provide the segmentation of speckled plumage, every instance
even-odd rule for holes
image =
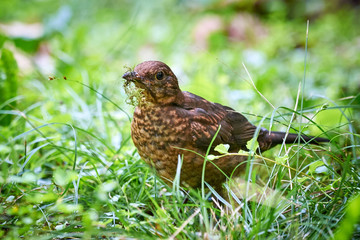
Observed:
[[[252,125],[245,117],[231,108],[215,103],[210,102],[194,94],[180,90],[176,76],[166,64],[158,61],[146,61],[136,66],[134,71],[125,73],[123,77],[128,81],[134,82],[136,87],[143,89],[143,96],[135,110],[131,128],[132,139],[141,157],[149,164],[155,167],[159,175],[169,183],[175,178],[179,155],[184,159],[181,171],[181,183],[195,188],[200,186],[204,158],[199,155],[204,156],[216,132],[221,124],[220,130],[214,141],[213,147],[221,143],[230,145],[229,152],[237,152],[241,149],[246,150],[246,143],[253,137],[257,127]],[[206,163],[205,181],[214,187],[219,188],[226,179],[224,173],[228,176],[241,172],[245,166],[244,161],[248,158],[241,156],[228,156]],[[264,151],[282,142],[285,134],[280,132],[269,133],[266,129],[261,129],[258,138],[260,151]],[[289,134],[286,140],[287,144],[296,141],[297,134]],[[322,138],[315,138],[317,142],[329,141]],[[312,137],[303,137],[302,141],[309,141]],[[211,154],[217,154],[212,149]]]

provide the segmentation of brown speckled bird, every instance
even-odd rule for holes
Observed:
[[[211,141],[221,124],[220,130],[213,143],[211,154],[220,155],[212,149],[219,144],[230,144],[229,152],[237,153],[240,149],[247,150],[246,143],[253,138],[257,127],[250,123],[243,115],[229,107],[216,103],[211,102],[192,93],[180,90],[177,78],[167,65],[159,61],[146,61],[136,66],[134,70],[123,74],[126,83],[133,82],[137,88],[142,89],[142,96],[135,110],[131,126],[132,139],[141,157],[149,164],[155,167],[159,175],[169,183],[174,179],[176,172],[179,156],[183,157],[183,163],[181,171],[181,184],[195,188],[200,187],[204,158]],[[206,163],[205,181],[218,190],[226,180],[226,176],[236,175],[244,169],[247,157],[241,156],[226,156]],[[264,151],[282,143],[286,133],[280,132],[271,132],[261,127],[257,139],[260,151]],[[311,141],[315,143],[322,142],[328,142],[328,139],[302,136],[301,143]],[[293,143],[297,141],[298,134],[288,134],[285,143]],[[222,174],[218,168],[224,172]]]

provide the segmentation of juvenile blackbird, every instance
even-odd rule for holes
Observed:
[[[159,175],[169,183],[174,179],[176,172],[179,156],[183,158],[183,162],[181,170],[181,183],[194,188],[201,187],[201,182],[204,157],[211,142],[219,127],[220,129],[212,145],[211,154],[220,155],[213,150],[219,144],[230,144],[229,152],[237,153],[240,149],[247,150],[246,143],[253,138],[257,127],[252,124],[240,113],[229,107],[214,103],[192,93],[180,90],[177,78],[172,71],[165,63],[158,61],[146,61],[136,66],[134,71],[127,71],[123,76],[127,83],[133,82],[137,88],[142,89],[141,98],[135,110],[131,126],[131,133],[132,139],[141,157],[149,164],[155,167]],[[225,156],[207,163],[205,169],[205,181],[217,189],[221,187],[227,176],[239,174],[245,167],[246,156]],[[257,137],[260,152],[262,152],[282,143],[285,136],[284,132],[270,132],[262,127]],[[313,143],[328,142],[328,139],[302,136],[300,143],[312,141]],[[289,134],[284,143],[292,143],[297,142],[298,134]]]

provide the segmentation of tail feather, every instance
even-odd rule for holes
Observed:
[[[276,132],[276,131],[269,133],[267,130],[266,133],[261,136],[266,138],[265,142],[271,143],[263,146],[265,147],[260,147],[262,151],[267,150],[279,144],[283,144],[284,143],[284,139],[286,136],[285,143],[286,144],[291,144],[298,143],[299,141],[299,135],[294,133],[290,133],[286,134],[286,132]],[[330,142],[330,140],[326,138],[310,136],[302,135],[300,135],[300,143],[304,144],[305,143],[315,144],[317,145],[324,142]]]
[[[277,144],[281,144],[284,142],[284,138],[286,137],[285,142],[287,144],[297,143],[299,140],[299,135],[294,133],[288,133],[287,136],[285,132],[271,132],[270,135],[270,137],[272,141],[275,145]],[[305,143],[318,144],[322,142],[329,142],[329,139],[324,138],[320,137],[308,136],[304,135],[300,135],[300,143]]]

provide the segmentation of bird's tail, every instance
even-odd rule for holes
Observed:
[[[268,135],[271,139],[271,145],[274,146],[278,144],[282,144],[284,142],[284,138],[286,137],[285,142],[285,144],[289,144],[298,143],[299,141],[299,135],[294,133],[290,133],[286,134],[285,132],[272,132]],[[329,142],[329,139],[320,137],[316,137],[303,135],[300,135],[300,143],[305,143],[318,144],[324,142]]]
[[[329,139],[318,137],[308,136],[304,135],[300,135],[300,141],[299,139],[299,135],[297,134],[292,133],[280,132],[272,131],[271,133],[267,130],[266,129],[262,129],[262,130],[259,134],[258,139],[260,150],[261,151],[265,151],[279,144],[283,144],[285,138],[285,144],[295,144],[299,142],[303,144],[306,143],[315,144],[319,144],[323,142],[329,142]]]

